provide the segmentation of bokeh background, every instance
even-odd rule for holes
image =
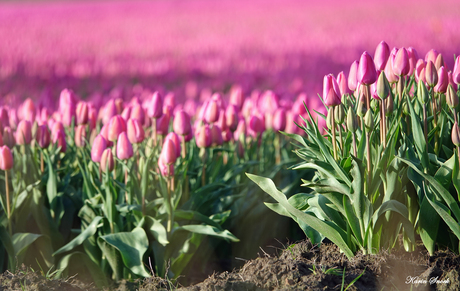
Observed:
[[[343,70],[348,75],[349,65],[366,50],[373,54],[378,43],[383,39],[392,47],[414,47],[422,59],[428,50],[434,48],[443,54],[448,67],[452,70],[454,54],[460,52],[460,1],[451,0],[441,1],[418,0],[402,1],[391,0],[381,1],[356,0],[346,1],[257,0],[253,1],[215,0],[161,0],[157,1],[9,1],[0,3],[0,95],[5,103],[15,103],[31,96],[52,107],[62,88],[71,88],[81,97],[117,95],[127,98],[145,89],[176,92],[176,98],[199,98],[202,91],[209,95],[209,91],[227,92],[232,85],[239,83],[247,94],[256,89],[260,90],[271,89],[284,98],[294,98],[300,92],[305,92],[314,99],[321,90],[323,75],[330,73],[336,74]]]

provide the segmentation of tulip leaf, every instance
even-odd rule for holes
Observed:
[[[225,239],[227,239],[233,242],[237,242],[240,240],[239,239],[235,237],[232,233],[227,230],[222,230],[213,226],[209,225],[186,225],[178,227],[177,227],[173,230],[176,231],[183,230],[199,234],[201,234],[218,237]]]
[[[271,196],[278,202],[290,213],[303,223],[310,226],[314,229],[328,238],[338,246],[345,254],[349,258],[353,257],[353,252],[347,244],[344,239],[346,237],[346,233],[338,227],[334,227],[331,225],[313,216],[303,212],[293,207],[288,201],[285,195],[277,189],[273,181],[267,178],[262,177],[251,174],[246,173],[247,176],[254,182],[264,191]]]
[[[114,248],[118,250],[121,255],[124,265],[132,272],[137,275],[144,277],[149,277],[152,275],[145,271],[142,260],[144,253],[148,250],[149,244],[147,236],[145,232],[142,228],[136,228],[130,232],[122,232],[101,236],[100,239],[103,240]]]

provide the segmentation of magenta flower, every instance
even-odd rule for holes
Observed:
[[[67,146],[66,140],[65,137],[65,132],[62,130],[58,130],[54,137],[53,138],[52,142],[57,145],[58,149],[60,146],[60,151],[61,153],[65,153]]]
[[[126,160],[132,157],[133,155],[133,149],[132,145],[129,140],[126,132],[122,132],[118,137],[117,144],[117,150],[116,152],[118,159],[122,160]]]
[[[9,146],[7,147],[12,148],[14,147],[16,143],[12,129],[8,126],[5,126],[3,129],[3,139],[4,145]]]
[[[185,111],[181,110],[175,114],[173,122],[173,129],[176,134],[183,135],[188,135],[191,131],[191,123],[189,115],[185,112]]]
[[[104,125],[109,123],[112,117],[117,115],[118,113],[116,105],[114,100],[110,100],[103,109],[100,110],[100,111],[102,122]]]
[[[179,157],[181,153],[181,142],[179,137],[176,133],[172,132],[170,132],[165,138],[165,143],[167,139],[168,140],[172,140],[175,146],[176,154],[177,157]]]
[[[157,134],[164,135],[165,135],[168,133],[169,129],[170,119],[170,115],[169,113],[165,113],[159,118],[158,118],[156,126],[157,126],[156,130]]]
[[[50,132],[47,125],[45,124],[41,125],[39,125],[36,132],[35,139],[38,144],[41,148],[46,148],[49,146],[50,142]]]
[[[406,49],[404,47],[400,49],[399,49],[396,54],[392,62],[393,73],[399,76],[404,76],[408,74],[410,70],[409,56]]]
[[[98,163],[102,160],[101,159],[103,152],[107,147],[107,142],[105,138],[100,134],[98,135],[97,135],[92,145],[91,154],[91,158],[93,161],[94,162]]]
[[[230,98],[229,103],[235,106],[239,109],[241,109],[243,105],[244,101],[244,96],[242,90],[243,89],[239,86],[235,86],[237,87],[232,87],[230,94]]]
[[[145,133],[143,128],[138,119],[129,119],[127,125],[127,131],[128,137],[131,143],[135,144],[140,143],[144,140],[145,136]]]
[[[380,71],[384,70],[390,54],[389,46],[388,45],[385,41],[381,41],[376,48],[376,50],[374,54],[374,62],[376,69]]]
[[[221,146],[223,143],[222,131],[220,127],[218,125],[214,124],[211,129],[211,133],[212,145],[215,146]]]
[[[130,118],[133,119],[137,119],[142,126],[145,120],[145,113],[143,108],[138,104],[132,107],[130,114]]]
[[[78,125],[75,129],[75,138],[74,136],[75,143],[77,147],[83,147],[85,146],[87,141],[86,136],[86,126],[82,124],[80,125]]]
[[[199,148],[206,148],[211,146],[212,142],[211,129],[210,131],[209,125],[206,124],[202,126],[197,130],[195,138],[196,139],[196,143]]]
[[[338,74],[337,78],[337,82],[339,86],[340,96],[342,97],[347,94],[351,95],[352,93],[348,86],[347,80],[343,71],[342,71]]]
[[[434,64],[431,60],[429,62],[428,60],[425,70],[425,76],[426,82],[430,87],[434,87],[438,82],[438,74]]]
[[[434,65],[436,62],[436,60],[439,54],[435,49],[431,49],[425,56],[425,62],[428,63],[429,61],[433,62]]]
[[[0,147],[0,169],[5,171],[10,169],[13,167],[14,163],[12,154],[10,150],[7,146],[4,145]]]
[[[101,157],[100,160],[100,166],[102,171],[106,173],[109,172],[113,171],[114,167],[114,163],[113,154],[110,148],[106,148],[103,152]]]
[[[425,82],[425,71],[426,63],[424,60],[420,59],[419,59],[416,64],[415,69],[415,79],[417,82],[421,81]]]
[[[120,115],[115,115],[117,116],[112,117],[108,126],[108,140],[112,141],[112,142],[117,140],[119,135],[123,132],[126,132],[127,129],[126,124],[124,120]]]
[[[160,118],[163,114],[163,102],[162,97],[159,92],[154,92],[151,98],[150,104],[148,105],[147,112],[148,116],[152,118],[156,119]]]
[[[340,92],[339,85],[338,86],[336,79],[332,76],[334,75],[330,74],[324,77],[323,84],[323,99],[326,106],[336,106],[340,104],[341,104]]]
[[[175,143],[172,139],[165,139],[160,156],[160,160],[161,160],[163,164],[168,165],[174,164],[175,163],[177,158],[180,154],[180,149],[178,154]]]
[[[165,177],[170,177],[174,176],[174,165],[172,164],[168,165],[168,164],[163,163],[163,159],[159,158],[161,159],[158,159],[158,166],[161,174]]]
[[[248,132],[253,138],[257,138],[263,131],[263,122],[257,115],[253,115],[249,118],[248,127]]]
[[[76,113],[76,119],[77,125],[87,124],[88,122],[88,116],[89,111],[88,104],[85,102],[82,101],[77,104]]]
[[[231,130],[230,131],[234,132],[236,129],[238,125],[239,118],[238,117],[238,110],[236,105],[230,104],[229,104],[226,109],[225,114],[225,119],[226,127]]]
[[[410,67],[408,75],[412,75],[416,67],[417,62],[419,59],[418,53],[417,52],[413,47],[409,47],[407,50],[409,58],[409,63]]]
[[[460,56],[457,56],[456,60],[455,61],[454,67],[452,75],[453,80],[458,86],[460,83]]]
[[[355,60],[352,64],[351,63],[350,70],[348,76],[348,86],[350,89],[350,90],[354,91],[357,89],[358,85],[357,72],[358,72],[359,62]]]
[[[35,120],[36,110],[33,101],[31,100],[33,99],[27,98],[21,106],[20,108],[21,114],[20,118],[31,122],[32,124]]]
[[[284,108],[280,108],[275,112],[273,120],[273,128],[276,132],[280,131],[284,131],[284,130],[286,127],[286,112]]]
[[[19,124],[16,131],[16,144],[20,145],[29,144],[31,144],[30,143],[32,139],[32,127],[30,121],[24,120],[22,120]]]
[[[439,68],[437,72],[438,76],[438,82],[436,86],[434,87],[434,91],[438,93],[446,93],[447,89],[447,87],[449,84],[449,78],[447,70],[443,66]]]
[[[358,82],[363,83],[361,84],[369,85],[373,83],[377,80],[377,75],[375,65],[371,56],[366,52],[364,52],[361,56],[359,63],[357,75],[357,78]]]
[[[217,121],[218,120],[220,111],[218,105],[217,101],[213,99],[211,99],[208,103],[205,109],[204,118],[204,120],[208,123],[213,123]]]

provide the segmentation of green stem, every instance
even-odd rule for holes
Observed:
[[[8,170],[5,170],[5,183],[6,195],[7,213],[8,227],[8,231],[10,235],[10,237],[12,236],[12,232],[11,217],[10,202],[10,198],[8,178]]]
[[[371,194],[370,192],[371,186],[370,188],[371,183],[372,173],[371,162],[370,143],[370,130],[366,129],[366,142],[367,160],[367,172],[368,170],[367,177],[367,191],[369,199],[371,198]]]
[[[336,125],[338,126],[339,136],[339,140],[342,156],[343,158],[344,154],[343,141],[342,133],[342,129],[343,129],[341,125],[340,124]]]
[[[331,118],[332,122],[331,128],[332,134],[332,140],[334,156],[334,158],[337,162],[337,150],[336,137],[335,126],[336,128],[335,121],[334,117]],[[333,113],[333,110],[332,110],[330,114]]]

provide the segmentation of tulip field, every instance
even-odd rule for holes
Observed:
[[[85,282],[86,290],[115,289],[116,284],[139,284],[132,290],[168,290],[202,281],[193,290],[345,290],[405,289],[420,278],[427,287],[435,277],[438,290],[460,289],[460,218],[460,130],[458,119],[460,88],[460,4],[455,1],[385,1],[279,1],[158,1],[74,1],[0,2],[0,271],[0,290],[29,290],[33,280],[22,279],[27,272],[38,273],[49,282],[69,283],[72,278]],[[408,264],[427,267],[384,272],[395,256],[413,259]],[[286,251],[276,259],[276,250],[265,252],[276,243]],[[447,250],[450,261],[445,260],[440,270],[438,260]],[[215,271],[230,271],[246,262],[241,270],[215,275]],[[307,240],[295,246],[292,240]]]

